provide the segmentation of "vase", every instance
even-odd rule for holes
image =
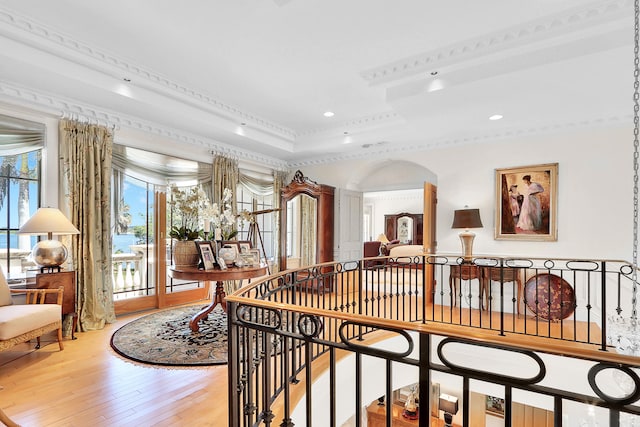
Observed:
[[[199,253],[196,245],[194,241],[175,241],[173,247],[173,264],[176,266],[197,266],[199,262]]]
[[[236,259],[237,255],[237,250],[235,246],[231,245],[224,245],[224,246],[220,248],[218,253],[221,259],[228,265],[233,265]]]

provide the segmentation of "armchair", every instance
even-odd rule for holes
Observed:
[[[0,270],[0,352],[8,349],[20,343],[36,338],[37,342],[36,349],[40,348],[40,336],[48,332],[57,330],[57,338],[60,351],[64,348],[62,341],[62,312],[63,288],[55,289],[29,289],[11,290],[4,276]],[[26,304],[13,304],[11,293],[25,294]],[[45,302],[46,296],[50,294],[57,294],[56,304]]]

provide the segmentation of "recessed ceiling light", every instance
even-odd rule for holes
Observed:
[[[430,74],[433,76],[437,75],[438,73],[438,71],[432,71]]]
[[[490,115],[489,120],[493,120],[493,121],[502,119],[504,115],[496,114],[491,116]]]
[[[326,117],[333,117],[335,115],[334,112],[330,111],[325,111],[323,115]]]

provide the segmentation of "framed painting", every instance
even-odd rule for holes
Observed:
[[[495,240],[552,241],[557,241],[557,199],[558,177],[558,163],[552,163],[495,170],[496,203],[495,234]]]
[[[504,418],[505,410],[505,401],[504,399],[491,396],[487,395],[486,398],[486,404],[485,408],[487,414],[499,417]]]
[[[210,241],[194,241],[197,247],[200,255],[200,259],[205,270],[210,270],[214,269],[216,261],[216,256],[212,245]]]

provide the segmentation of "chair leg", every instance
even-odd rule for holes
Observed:
[[[59,347],[60,351],[64,350],[63,339],[62,332],[62,328],[58,328],[57,332],[57,336]]]
[[[35,349],[40,349],[41,345],[40,336],[39,336],[35,339],[37,339],[37,343]]]

